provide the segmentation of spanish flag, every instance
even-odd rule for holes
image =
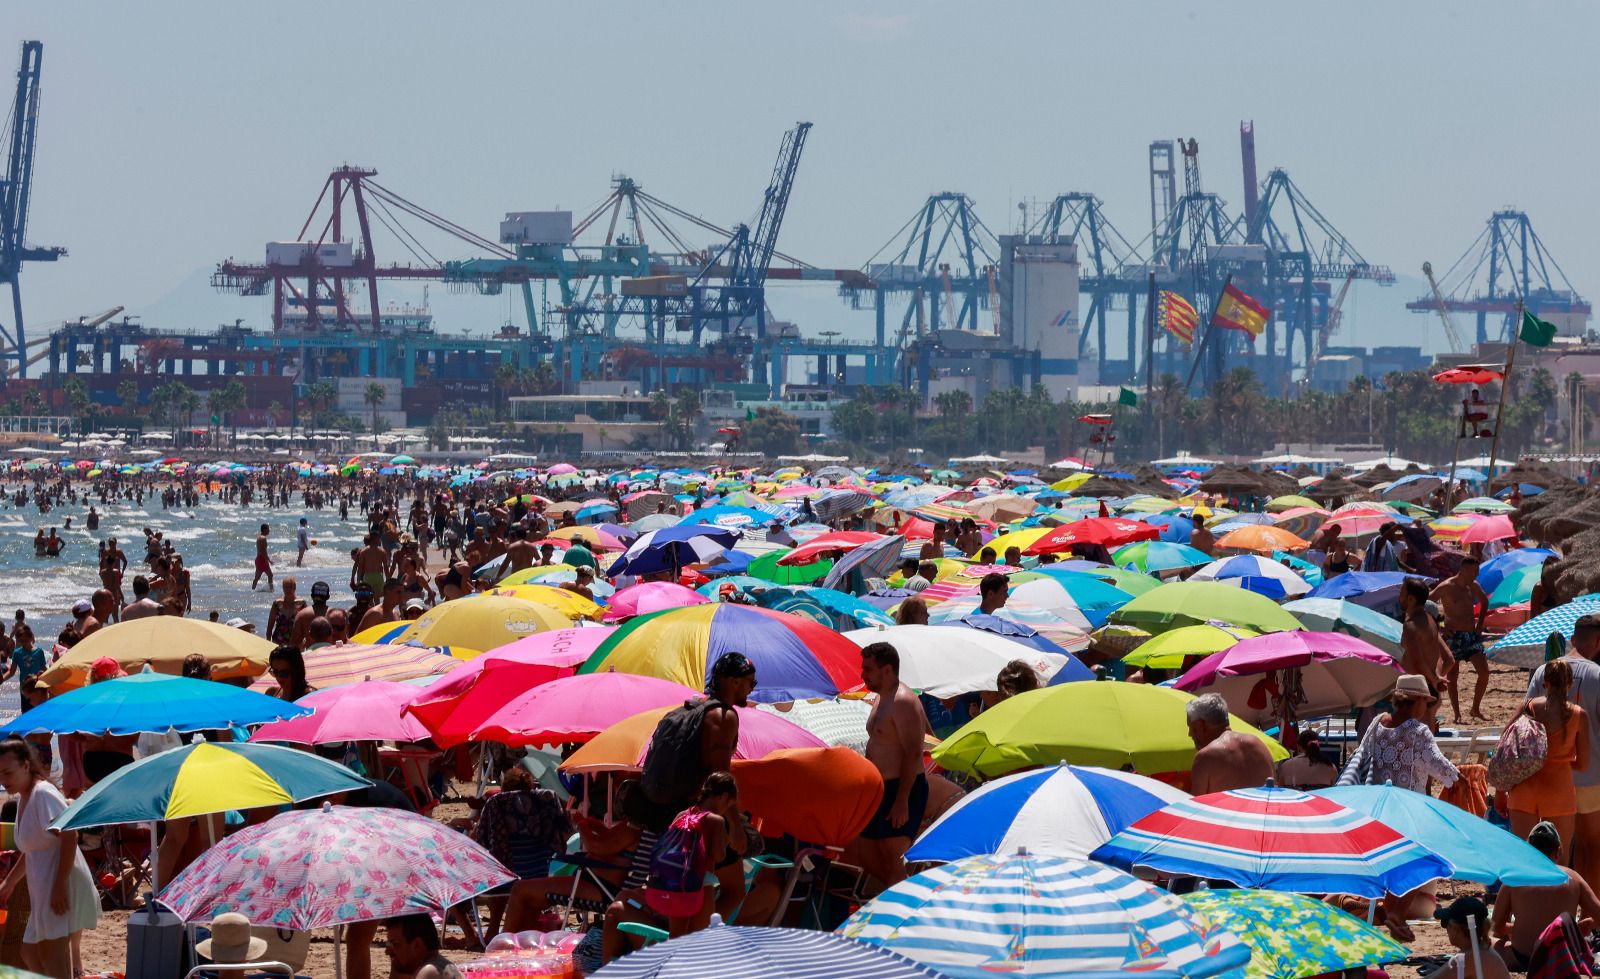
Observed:
[[[1197,313],[1193,306],[1176,293],[1164,290],[1160,293],[1158,309],[1158,314],[1162,327],[1183,343],[1192,343],[1198,319]]]
[[[1243,331],[1255,338],[1263,332],[1268,316],[1268,311],[1254,299],[1230,284],[1225,288],[1211,320],[1211,326]]]

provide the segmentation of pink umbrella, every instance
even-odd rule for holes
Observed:
[[[641,768],[657,723],[672,708],[662,707],[637,714],[618,722],[597,735],[571,755],[561,766],[562,771],[585,773],[613,770],[637,770]],[[796,724],[775,714],[751,708],[736,708],[739,719],[738,741],[733,757],[737,760],[761,759],[781,749],[808,747],[828,747],[820,738]]]
[[[468,740],[500,742],[514,747],[519,746],[586,742],[612,724],[652,708],[674,706],[696,696],[698,691],[677,683],[653,677],[625,673],[607,672],[564,677],[515,695],[478,725]]]
[[[265,724],[250,739],[259,742],[284,742],[310,745],[351,741],[419,741],[431,737],[430,733],[420,722],[403,711],[416,695],[419,688],[409,684],[388,681],[370,680],[315,691],[301,699],[301,705],[315,709],[313,714]]]
[[[547,471],[547,475],[558,475],[569,474],[577,472],[576,467],[570,464],[564,463],[559,463],[550,467]]]
[[[1464,533],[1460,538],[1463,544],[1484,543],[1499,540],[1515,538],[1517,533],[1508,515],[1498,514],[1480,520]]]
[[[571,676],[615,630],[609,626],[555,630],[533,634],[464,663],[446,677],[415,693],[407,712],[424,725],[442,748],[465,742],[481,721],[519,693],[562,677]]]
[[[1343,633],[1296,631],[1273,633],[1243,640],[1206,658],[1173,682],[1177,689],[1191,693],[1218,692],[1228,703],[1230,712],[1257,725],[1278,721],[1286,725],[1296,717],[1314,717],[1372,705],[1390,691],[1401,670],[1390,654],[1358,638]]]
[[[618,590],[611,598],[605,617],[608,621],[616,621],[644,614],[709,602],[708,598],[694,590],[673,582],[654,581],[641,583]]]

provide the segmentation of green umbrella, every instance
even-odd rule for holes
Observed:
[[[1197,582],[1186,581],[1167,583],[1145,593],[1112,614],[1111,621],[1121,624],[1137,626],[1155,634],[1188,625],[1224,623],[1251,629],[1262,633],[1302,629],[1300,622],[1290,613],[1261,595],[1225,583],[1207,581]]]
[[[1008,698],[952,733],[932,754],[933,760],[946,769],[988,777],[1060,762],[1117,769],[1130,764],[1142,774],[1189,770],[1196,750],[1188,734],[1186,707],[1193,695],[1163,687],[1111,681],[1096,683],[1070,683],[1031,691]],[[1282,746],[1235,716],[1231,729],[1260,737],[1278,761],[1289,757]]]
[[[1123,657],[1123,661],[1129,665],[1165,669],[1181,668],[1186,657],[1207,655],[1229,648],[1243,639],[1256,637],[1260,634],[1250,629],[1202,624],[1172,629],[1148,640]]]
[[[778,560],[793,549],[786,548],[765,553],[751,561],[745,573],[749,576],[763,579],[778,584],[808,584],[823,579],[832,568],[833,562],[827,559],[803,565],[791,566],[779,565]]]
[[[1182,896],[1184,901],[1211,924],[1234,935],[1252,949],[1250,961],[1241,974],[1247,979],[1298,979],[1355,968],[1403,961],[1411,953],[1374,927],[1333,906],[1306,896],[1266,890],[1227,889],[1199,891]]]

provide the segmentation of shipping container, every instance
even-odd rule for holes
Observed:
[[[663,275],[622,279],[620,289],[622,296],[675,297],[687,296],[687,277],[679,275]]]

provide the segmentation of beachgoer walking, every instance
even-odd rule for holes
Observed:
[[[1477,720],[1488,721],[1481,708],[1489,680],[1489,674],[1482,631],[1489,604],[1488,597],[1477,581],[1479,561],[1469,556],[1464,558],[1458,571],[1435,587],[1430,596],[1443,609],[1444,639],[1451,655],[1446,661],[1444,680],[1456,724],[1462,723],[1458,685],[1461,663],[1469,663],[1475,671],[1475,686],[1470,715]]]

